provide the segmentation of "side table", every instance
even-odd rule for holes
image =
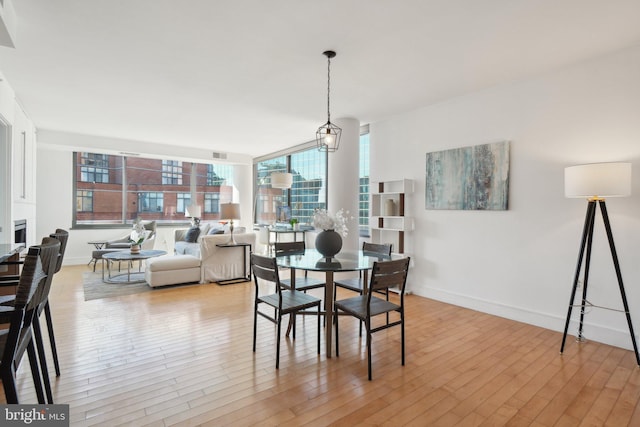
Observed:
[[[242,248],[243,258],[243,276],[235,278],[217,281],[218,285],[223,285],[239,283],[244,282],[251,281],[251,274],[250,270],[247,274],[247,253],[251,253],[252,249],[252,245],[249,243],[238,243],[234,244],[218,244],[215,246],[222,248]]]

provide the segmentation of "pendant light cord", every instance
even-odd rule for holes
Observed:
[[[330,65],[331,59],[328,55],[328,64],[327,71],[328,69],[327,88],[327,105],[328,123],[330,123]]]

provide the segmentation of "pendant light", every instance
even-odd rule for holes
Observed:
[[[328,78],[327,79],[327,114],[328,118],[326,124],[319,127],[316,133],[316,141],[318,150],[325,152],[333,152],[337,151],[340,141],[341,133],[342,129],[330,122],[330,68],[331,58],[336,57],[336,52],[332,51],[326,51],[322,53],[327,57],[328,64],[327,71]]]

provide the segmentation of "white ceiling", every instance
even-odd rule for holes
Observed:
[[[469,92],[528,77],[640,43],[640,0],[316,0],[13,0],[17,18],[16,48],[0,47],[0,68],[38,128],[210,149],[216,151],[260,155],[312,140],[318,127],[326,121],[326,59],[321,53],[329,48],[338,52],[331,66],[331,118],[355,117],[364,124]]]

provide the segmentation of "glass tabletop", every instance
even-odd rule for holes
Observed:
[[[166,255],[167,253],[166,251],[158,250],[141,250],[138,254],[133,254],[128,250],[124,250],[108,253],[103,255],[103,258],[117,261],[145,259]]]
[[[276,257],[278,266],[282,267],[312,271],[332,271],[337,272],[367,270],[372,268],[374,262],[395,259],[393,256],[389,256],[371,253],[360,250],[344,250],[339,253],[333,258],[326,258],[315,249],[306,249],[304,253],[296,254],[290,254]]]

